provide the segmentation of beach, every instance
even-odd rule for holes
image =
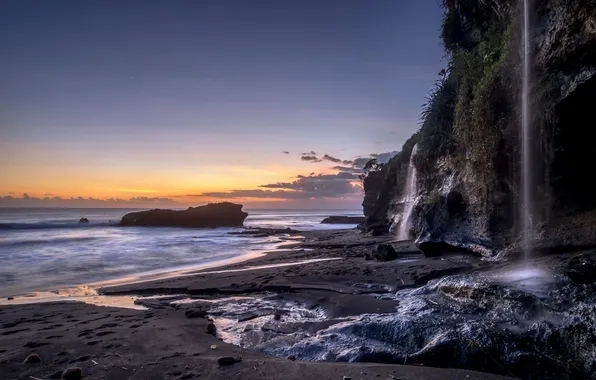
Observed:
[[[376,378],[413,379],[499,379],[496,375],[453,369],[434,369],[415,361],[409,365],[366,363],[347,363],[341,358],[310,358],[284,353],[284,348],[291,351],[292,345],[282,340],[296,331],[315,337],[318,332],[368,312],[377,315],[394,313],[399,300],[383,299],[382,295],[418,286],[438,277],[469,271],[485,264],[476,258],[455,256],[450,260],[423,258],[411,245],[402,245],[402,258],[389,262],[366,260],[363,254],[389,238],[363,237],[355,229],[302,232],[300,241],[284,243],[279,250],[243,262],[146,281],[97,287],[100,298],[118,298],[126,300],[121,307],[107,307],[79,302],[48,302],[9,305],[20,300],[4,301],[0,309],[0,366],[3,379],[58,378],[65,369],[73,367],[81,368],[85,379],[157,379],[226,378],[303,379],[307,378],[352,379]],[[277,341],[278,350],[272,355],[270,349],[259,348],[259,343]],[[40,355],[41,363],[23,363],[30,354]],[[233,364],[218,364],[230,359]],[[242,358],[238,362],[228,358]]]

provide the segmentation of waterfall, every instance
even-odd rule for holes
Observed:
[[[403,193],[403,201],[404,207],[397,235],[398,240],[409,240],[409,233],[411,226],[411,217],[415,203],[417,190],[416,181],[416,169],[413,162],[414,154],[415,156],[417,145],[413,146],[407,171],[407,175]]]
[[[529,0],[524,0],[523,9],[524,14],[523,21],[523,64],[521,104],[522,108],[521,133],[521,201],[520,212],[522,235],[522,246],[525,258],[529,258],[531,250],[532,216],[533,208],[531,196],[532,178],[531,135],[531,122],[529,105],[530,87],[530,56],[531,52],[530,39],[530,19]]]

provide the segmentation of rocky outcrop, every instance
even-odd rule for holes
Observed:
[[[521,3],[506,0],[472,1],[447,1],[441,37],[451,58],[423,110],[423,124],[413,139],[419,144],[414,160],[418,173],[418,197],[413,216],[413,228],[420,249],[436,252],[446,248],[471,250],[489,256],[520,251],[520,222],[519,211],[521,179],[520,151],[521,35]],[[530,96],[532,115],[532,197],[533,247],[546,250],[556,247],[588,246],[596,244],[596,184],[586,172],[586,164],[593,161],[592,147],[596,132],[589,124],[592,119],[592,95],[596,90],[596,9],[591,1],[531,0],[532,87]],[[389,232],[400,221],[406,165],[413,143],[408,140],[400,154],[379,170],[367,174],[364,183],[364,231]]]
[[[89,224],[89,220],[86,218],[85,217],[81,218],[78,222],[78,224]]]
[[[321,224],[358,224],[363,223],[365,218],[363,217],[338,216],[330,216],[321,221]]]
[[[123,226],[143,226],[166,227],[181,227],[204,228],[227,227],[235,227],[242,226],[244,221],[249,214],[242,211],[242,205],[227,202],[219,203],[196,207],[190,207],[186,210],[181,211],[157,209],[126,214],[119,223]]]

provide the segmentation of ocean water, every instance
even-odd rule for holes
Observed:
[[[273,250],[282,242],[279,237],[252,238],[229,234],[241,228],[192,229],[176,228],[130,227],[123,228],[115,225],[125,213],[138,210],[124,209],[0,209],[0,298],[36,291],[47,291],[70,286],[110,280],[134,275],[165,272],[208,265],[261,252]],[[249,214],[244,226],[251,227],[293,228],[303,231],[318,229],[352,228],[356,225],[322,225],[319,221],[330,215],[342,215],[357,216],[362,215],[360,210],[271,210],[245,209]],[[90,220],[89,225],[77,224],[81,216]]]

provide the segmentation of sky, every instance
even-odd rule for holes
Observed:
[[[255,207],[320,208],[351,208],[360,206],[362,193],[358,178],[363,162],[379,153],[382,161],[394,154],[418,127],[421,106],[444,63],[439,37],[442,12],[438,0],[207,0],[199,1],[53,0],[9,0],[0,2],[0,205],[129,207],[133,205],[194,205],[227,200]]]

